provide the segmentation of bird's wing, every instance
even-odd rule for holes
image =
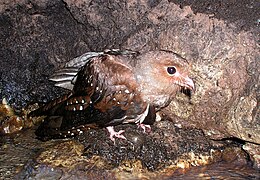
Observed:
[[[77,112],[77,114],[81,114],[88,119],[86,123],[96,123],[102,126],[113,125],[131,121],[128,119],[134,119],[146,111],[147,104],[143,102],[136,91],[137,84],[132,67],[128,64],[122,61],[119,57],[114,55],[104,54],[104,55],[92,58],[83,68],[81,68],[77,75],[77,80],[75,83],[72,96],[67,100],[66,111]]]
[[[73,59],[65,64],[65,67],[58,70],[50,77],[50,80],[55,82],[55,86],[64,88],[70,90],[72,90],[77,79],[77,74],[82,67],[87,63],[94,57],[100,56],[101,55],[105,53],[103,52],[89,52]]]
[[[65,89],[72,90],[77,79],[77,74],[82,67],[89,62],[92,58],[104,55],[104,54],[111,55],[131,56],[134,56],[139,55],[139,52],[128,50],[110,49],[108,49],[102,52],[88,52],[67,62],[64,67],[56,71],[50,78],[50,80],[55,82],[55,86],[65,88]]]
[[[142,123],[151,124],[155,118],[155,112],[153,107],[142,101],[142,99],[136,90],[137,83],[133,74],[131,66],[121,61],[116,56],[107,54],[91,58],[85,64],[79,71],[72,92],[68,95],[53,101],[38,110],[38,115],[43,114],[51,116],[62,116],[62,118],[53,118],[44,122],[39,128],[38,132],[45,133],[45,129],[54,129],[51,127],[54,123],[56,131],[62,131],[86,124],[94,124],[105,127],[125,123]]]

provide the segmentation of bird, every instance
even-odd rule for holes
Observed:
[[[117,138],[126,139],[123,134],[125,130],[115,131],[113,127],[122,124],[135,124],[144,129],[144,132],[151,129],[150,125],[154,124],[157,112],[169,105],[174,98],[177,92],[184,88],[190,91],[194,91],[195,87],[193,80],[189,76],[191,65],[185,58],[174,52],[166,50],[159,50],[149,51],[141,53],[136,51],[128,50],[111,49],[100,52],[88,52],[66,63],[63,68],[56,71],[49,79],[55,82],[55,86],[67,89],[69,93],[55,99],[28,114],[31,116],[47,116],[35,132],[38,138],[45,140],[56,138],[61,138],[74,136],[83,133],[81,129],[87,127],[106,128],[109,133],[109,138],[113,141]]]

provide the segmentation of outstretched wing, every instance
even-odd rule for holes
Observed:
[[[118,55],[131,57],[129,56],[135,56],[139,55],[139,52],[128,50],[110,49],[108,49],[103,52],[88,52],[80,56],[73,59],[65,64],[64,68],[62,68],[56,71],[49,79],[55,82],[55,86],[61,87],[70,90],[72,90],[77,79],[77,74],[82,67],[89,62],[92,58],[100,56],[107,54],[108,55]]]
[[[60,87],[70,90],[72,90],[77,79],[77,74],[81,68],[93,58],[101,55],[105,53],[102,52],[89,52],[77,57],[66,63],[64,68],[60,69],[53,74],[49,79],[57,83],[54,85]]]

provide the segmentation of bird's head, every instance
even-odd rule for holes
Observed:
[[[190,70],[190,66],[187,61],[187,60],[183,58],[179,55],[175,53],[166,51],[151,51],[140,56],[140,63],[136,67],[136,74],[137,80],[140,84],[140,90],[144,96],[147,101],[152,101],[153,103],[158,100],[165,101],[164,103],[158,101],[157,104],[162,104],[162,105],[168,101],[174,96],[176,92],[182,88],[188,89],[192,91],[195,89],[193,81],[187,76]]]

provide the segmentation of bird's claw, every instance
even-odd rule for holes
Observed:
[[[149,125],[139,123],[138,125],[137,125],[139,129],[139,127],[142,128],[144,133],[147,133],[145,132],[150,133],[151,131],[151,126]]]
[[[110,135],[109,137],[115,144],[115,138],[114,137],[120,138],[121,139],[125,139],[126,140],[125,136],[121,134],[125,132],[124,130],[121,130],[117,132],[115,131],[113,126],[108,126],[110,127],[106,127],[106,128],[108,131]]]

